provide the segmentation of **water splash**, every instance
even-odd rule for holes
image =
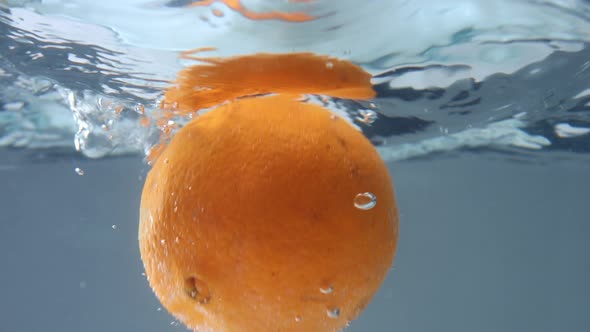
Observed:
[[[417,0],[406,2],[374,1],[360,7],[358,1],[317,1],[300,5],[309,13],[320,18],[310,22],[254,21],[231,11],[205,22],[193,18],[208,14],[212,8],[188,8],[151,4],[147,8],[142,0],[124,2],[109,0],[99,3],[75,0],[46,2],[13,0],[0,11],[0,42],[11,52],[0,58],[0,118],[0,146],[35,148],[73,147],[72,132],[78,131],[78,146],[85,155],[94,157],[122,153],[147,153],[161,131],[154,113],[163,89],[184,63],[177,61],[177,50],[203,45],[217,46],[219,56],[266,51],[308,50],[352,59],[374,73],[373,83],[378,90],[377,109],[370,104],[327,98],[322,99],[332,108],[352,119],[371,140],[387,160],[399,160],[448,151],[468,149],[497,149],[509,151],[543,151],[555,149],[579,152],[590,152],[587,136],[572,128],[589,128],[590,114],[587,87],[590,82],[590,46],[590,6],[584,1],[499,1],[459,0],[432,5],[431,1]],[[248,9],[261,12],[300,7],[259,1]],[[117,118],[105,104],[97,107],[98,99],[122,105],[124,112]],[[373,110],[379,118],[368,126],[359,110]],[[70,91],[75,95],[76,107],[62,97],[63,91]],[[147,38],[144,21],[148,19],[156,32]],[[140,103],[148,116],[131,116]],[[349,21],[361,13],[368,19]],[[489,15],[507,9],[510,15]],[[130,140],[121,139],[123,133],[132,133]],[[125,123],[108,126],[109,119],[117,122]],[[380,38],[362,38],[372,33]],[[171,30],[178,37],[169,39]],[[179,23],[187,29],[176,29]],[[515,118],[524,111],[527,116]]]

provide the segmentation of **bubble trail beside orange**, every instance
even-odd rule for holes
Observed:
[[[172,137],[147,176],[141,200],[139,235],[140,251],[150,285],[161,302],[171,314],[195,331],[236,332],[340,331],[361,313],[379,288],[392,264],[398,237],[398,214],[391,180],[386,166],[373,146],[359,130],[321,106],[301,101],[301,94],[322,94],[345,98],[366,99],[374,96],[369,75],[359,67],[346,61],[305,53],[290,54],[263,54],[225,58],[194,58],[206,63],[183,69],[174,85],[166,91],[164,104],[185,115],[209,106],[215,108],[192,120]]]

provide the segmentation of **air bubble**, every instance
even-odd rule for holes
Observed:
[[[329,318],[338,318],[340,314],[340,309],[338,308],[332,308],[334,309],[329,309],[327,310],[327,314]]]
[[[355,196],[354,201],[354,206],[359,209],[364,210],[369,210],[375,207],[377,203],[377,199],[375,195],[373,193],[369,192],[364,192],[366,193],[360,193]]]
[[[375,111],[367,109],[361,109],[359,110],[358,111],[358,115],[355,119],[360,122],[368,125],[372,125],[377,119],[377,114]]]
[[[321,293],[324,294],[329,294],[333,292],[333,290],[334,290],[332,286],[331,285],[326,287],[321,287],[320,290]]]
[[[80,168],[76,167],[75,170],[75,171],[78,175],[83,176],[84,174],[84,170],[83,170]]]

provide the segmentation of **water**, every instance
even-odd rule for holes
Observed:
[[[189,1],[10,1],[0,2],[0,175],[4,190],[0,199],[0,256],[7,272],[0,275],[0,284],[13,285],[0,303],[0,320],[7,330],[21,331],[167,331],[184,329],[168,325],[170,317],[155,309],[159,306],[145,284],[136,247],[137,206],[146,165],[142,160],[159,137],[158,108],[163,89],[188,62],[177,58],[180,51],[201,47],[216,47],[211,56],[272,52],[311,51],[356,61],[372,74],[378,97],[368,102],[321,98],[337,113],[346,117],[370,138],[390,167],[401,211],[400,245],[394,269],[374,301],[348,331],[585,331],[590,324],[586,314],[590,294],[587,238],[590,233],[586,203],[590,190],[590,3],[586,1],[473,1],[353,1],[296,3],[244,0],[245,7],[261,13],[276,10],[301,11],[320,19],[298,23],[271,20],[253,21],[217,1],[212,7],[185,7]],[[168,125],[181,126],[186,120],[176,119]]]

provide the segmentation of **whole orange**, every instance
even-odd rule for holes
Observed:
[[[356,129],[321,106],[298,101],[291,95],[273,95],[261,97],[240,99],[225,104],[191,121],[174,136],[147,176],[141,200],[139,236],[141,255],[151,287],[168,311],[195,331],[233,332],[296,331],[338,331],[359,315],[379,288],[392,264],[398,236],[398,214],[391,180],[386,166],[371,143]]]

